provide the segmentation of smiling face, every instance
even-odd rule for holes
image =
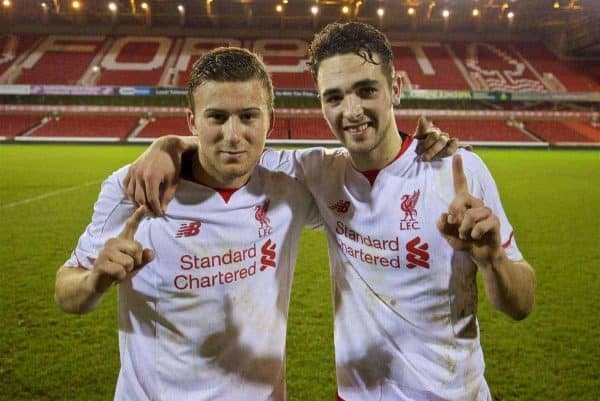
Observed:
[[[220,82],[207,80],[193,91],[194,113],[188,111],[188,124],[191,131],[199,139],[199,153],[198,158],[201,168],[194,172],[195,178],[203,184],[217,188],[236,188],[246,184],[262,153],[270,125],[270,115],[267,92],[257,78],[246,81],[238,82]]]
[[[376,65],[353,53],[335,55],[322,60],[318,68],[317,82],[323,113],[333,133],[349,151],[353,162],[359,170],[382,168],[394,158],[400,149],[401,143],[394,117],[393,105],[400,102],[400,83],[398,79],[389,80],[384,74],[380,65]],[[379,57],[375,53],[374,61],[379,62]]]

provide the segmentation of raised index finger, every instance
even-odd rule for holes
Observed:
[[[418,120],[418,121],[414,136],[417,139],[425,139],[427,136],[428,131],[433,127],[433,123],[429,120],[423,115],[421,115]]]
[[[455,155],[453,158],[452,168],[453,170],[453,180],[455,192],[457,194],[468,194],[469,192],[466,177],[464,173],[462,159],[460,155]]]
[[[118,238],[123,239],[127,239],[132,240],[136,232],[141,221],[146,215],[148,212],[148,208],[144,205],[138,207],[132,215],[128,218],[122,231],[118,236]]]

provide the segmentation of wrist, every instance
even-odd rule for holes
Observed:
[[[169,152],[173,151],[180,152],[184,152],[184,144],[182,140],[178,136],[174,135],[166,135],[156,140],[155,143],[161,151]]]
[[[498,247],[489,250],[486,254],[481,257],[472,254],[471,258],[478,268],[484,270],[491,270],[503,264],[503,261],[507,258],[503,248],[502,247]]]
[[[110,288],[111,282],[103,279],[102,275],[98,273],[96,269],[93,269],[86,274],[82,282],[82,286],[87,293],[91,295],[102,295]]]

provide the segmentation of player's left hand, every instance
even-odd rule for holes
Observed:
[[[421,156],[423,161],[429,161],[434,159],[447,157],[456,153],[459,146],[459,140],[456,138],[450,138],[450,135],[436,126],[424,116],[420,116],[418,122],[414,137],[418,142],[416,150],[416,153]]]
[[[489,265],[492,259],[500,255],[502,251],[500,232],[500,221],[490,208],[485,205],[481,199],[475,197],[469,192],[463,168],[461,155],[455,155],[452,164],[455,198],[451,203],[447,213],[442,213],[437,222],[438,229],[454,249],[469,252],[477,265],[481,267]]]

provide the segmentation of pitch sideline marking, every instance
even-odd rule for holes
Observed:
[[[48,192],[34,197],[15,202],[9,203],[4,205],[0,205],[0,210],[6,209],[30,203],[50,197],[61,194],[77,190],[88,186],[95,185],[103,181],[104,180],[94,180],[82,184],[53,191]]]

